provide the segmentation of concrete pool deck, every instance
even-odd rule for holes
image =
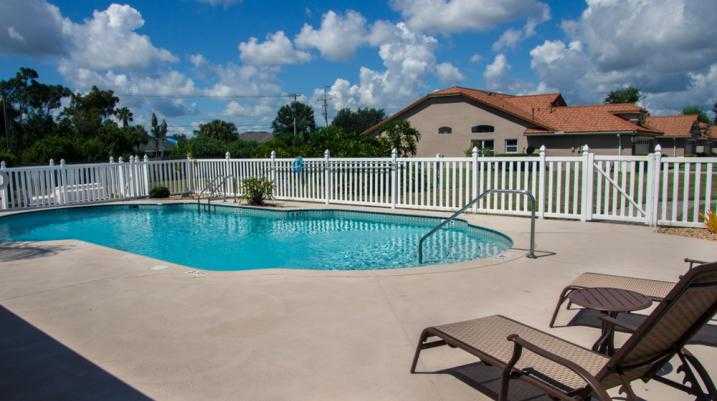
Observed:
[[[456,378],[466,374],[494,388],[496,372],[468,365],[476,360],[460,351],[444,347],[423,352],[419,370],[432,372],[454,367],[446,373],[409,375],[408,369],[420,330],[426,326],[500,313],[589,347],[599,335],[598,330],[584,327],[546,328],[558,292],[578,274],[590,271],[674,280],[687,269],[682,258],[717,260],[716,242],[658,234],[650,227],[604,223],[545,220],[537,221],[537,250],[546,252],[537,260],[526,259],[524,250],[510,250],[503,258],[445,266],[377,271],[334,272],[277,269],[230,272],[201,271],[78,241],[38,242],[0,245],[0,396],[13,400],[60,399],[261,400],[483,400],[488,398]],[[469,222],[501,231],[513,238],[516,248],[528,249],[529,219],[465,214]],[[687,400],[691,398],[655,382],[634,382],[638,395],[649,400]],[[703,346],[689,347],[717,378],[717,349]],[[281,203],[282,208],[316,208],[321,204]],[[557,324],[567,323],[575,312],[562,311]],[[443,214],[401,210],[397,213],[447,216]],[[391,212],[385,209],[349,207],[345,209]]]

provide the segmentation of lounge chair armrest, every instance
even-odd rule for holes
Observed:
[[[507,339],[515,344],[513,356],[511,361],[514,366],[522,353],[522,347],[531,352],[565,367],[569,369],[582,378],[591,388],[599,401],[610,401],[611,397],[607,393],[600,385],[596,378],[576,363],[551,352],[522,338],[516,334],[510,334]]]
[[[700,265],[708,263],[709,262],[693,259],[689,258],[685,258],[684,261],[685,263],[689,263],[689,266],[688,271],[692,269],[695,265]]]
[[[628,323],[606,315],[601,315],[599,317],[603,322],[603,326],[615,326],[623,329],[630,332],[635,332],[638,327]]]

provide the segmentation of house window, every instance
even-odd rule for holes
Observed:
[[[505,142],[505,149],[506,153],[517,153],[518,149],[518,140],[516,139],[506,139]]]
[[[453,128],[444,126],[439,128],[438,131],[439,134],[452,134],[452,129]]]
[[[471,148],[476,147],[479,151],[480,156],[488,156],[493,155],[494,151],[494,140],[471,140]]]
[[[495,131],[494,127],[490,125],[476,125],[471,128],[471,132],[474,133],[491,133]]]

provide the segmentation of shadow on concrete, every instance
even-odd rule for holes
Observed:
[[[501,378],[502,370],[498,368],[484,364],[485,363],[478,362],[434,372],[421,372],[421,374],[447,374],[452,376],[479,392],[492,399],[497,400],[501,385]],[[509,389],[508,400],[513,401],[551,401],[553,400],[536,387],[519,380],[512,379]]]
[[[0,305],[0,399],[17,401],[32,400],[77,401],[104,400],[102,401],[148,400],[152,399],[78,354]]]
[[[567,323],[566,327],[575,326],[594,327],[592,328],[601,329],[601,321],[599,318],[599,312],[587,309],[582,309]],[[717,346],[717,325],[707,324],[694,335],[687,343],[688,344],[711,346],[713,347]],[[646,316],[632,313],[619,313],[618,319],[635,327],[639,326],[646,318]],[[617,331],[628,332],[618,328]],[[600,335],[596,332],[596,338]]]
[[[43,245],[35,243],[17,242],[7,242],[5,243],[0,243],[0,262],[7,262],[51,256],[68,249],[66,246],[58,245]]]
[[[449,374],[479,392],[491,399],[497,400],[501,385],[501,378],[502,370],[498,368],[484,364],[485,363],[477,362],[434,372],[421,372],[424,374]],[[512,378],[507,399],[510,401],[555,401],[550,397],[536,387],[520,380]],[[626,398],[618,396],[611,399],[615,400],[626,400]],[[639,397],[637,401],[647,401]]]

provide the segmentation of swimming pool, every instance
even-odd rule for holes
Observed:
[[[166,204],[162,205],[116,205],[58,209],[12,215],[0,218],[0,241],[28,241],[76,239],[192,267],[209,270],[241,270],[263,268],[288,268],[334,270],[358,270],[418,266],[417,244],[420,237],[442,220],[437,218],[334,210],[277,211],[213,205],[210,210],[193,204]],[[448,263],[494,256],[511,247],[513,241],[497,232],[457,221],[441,229],[424,243],[424,264]]]

